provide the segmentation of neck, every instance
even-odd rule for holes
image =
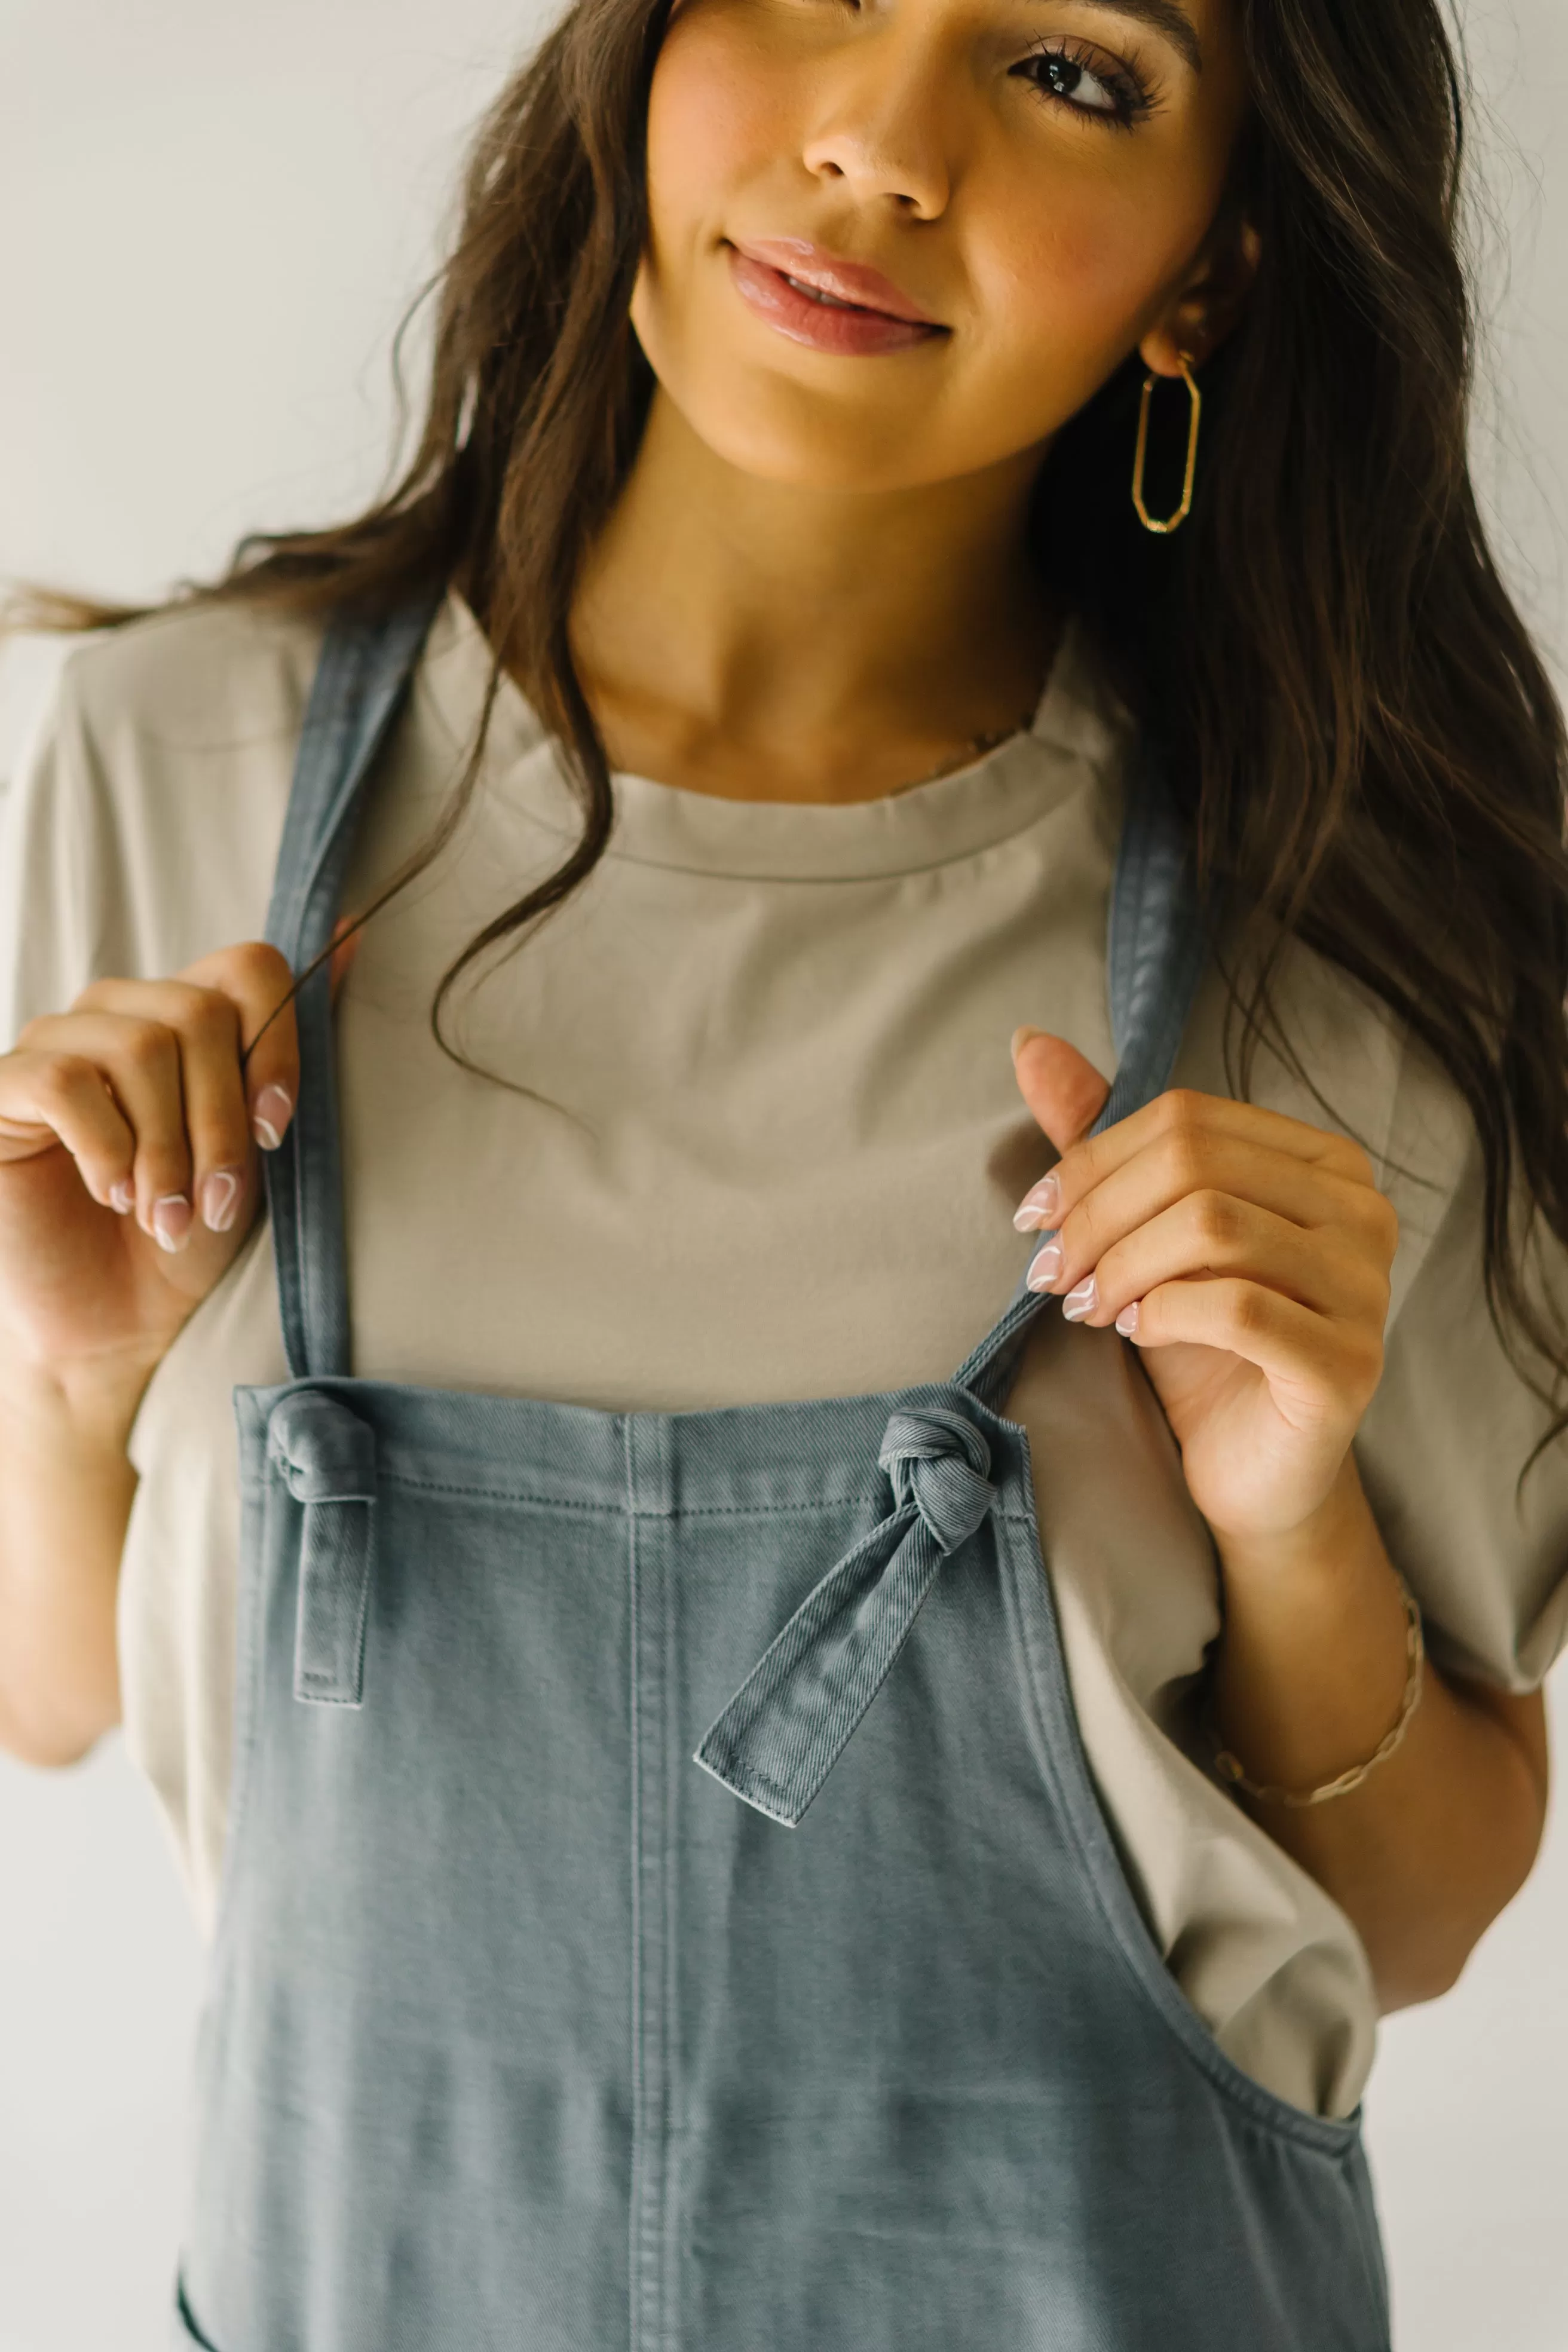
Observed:
[[[1026,719],[1040,688],[1057,632],[1048,597],[1029,558],[1024,522],[1038,450],[978,475],[887,494],[801,488],[740,472],[698,439],[668,401],[657,393],[636,465],[585,564],[571,619],[574,656],[614,765],[691,788],[753,799],[850,800],[885,793]]]

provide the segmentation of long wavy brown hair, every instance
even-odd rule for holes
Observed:
[[[1169,540],[1146,535],[1123,495],[1140,379],[1131,360],[1058,436],[1036,488],[1038,564],[1089,627],[1128,700],[1157,739],[1187,818],[1217,935],[1262,942],[1233,995],[1233,1085],[1243,1093],[1258,1040],[1279,1035],[1270,989],[1282,941],[1295,935],[1378,996],[1448,1073],[1469,1108],[1485,1158],[1485,1276],[1490,1307],[1532,1386],[1555,1403],[1568,1372],[1563,1329],[1525,1274],[1531,1218],[1568,1244],[1568,874],[1563,823],[1568,741],[1547,673],[1499,576],[1479,516],[1466,451],[1475,332],[1457,231],[1465,89],[1437,0],[1240,0],[1251,100],[1228,197],[1260,232],[1263,258],[1241,328],[1205,369],[1205,447],[1192,520]],[[487,950],[507,947],[581,885],[606,848],[615,812],[606,754],[574,665],[567,626],[581,563],[633,463],[653,383],[627,315],[644,237],[647,94],[670,0],[577,0],[490,110],[468,165],[459,233],[437,281],[428,395],[395,483],[369,511],[339,528],[247,540],[224,581],[190,593],[320,614],[388,609],[446,581],[461,586],[496,651],[495,678],[515,675],[560,742],[583,812],[582,837],[557,871],[486,927],[444,975],[430,1013],[437,1038],[452,986]],[[434,835],[358,919],[365,919],[450,837],[479,773],[479,744]],[[131,613],[59,604],[57,624],[99,625]]]

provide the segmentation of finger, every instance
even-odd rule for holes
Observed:
[[[292,981],[284,958],[265,943],[247,943],[203,959],[172,979],[154,982],[101,980],[84,992],[73,1019],[98,1013],[128,1024],[128,1045],[110,1055],[105,1066],[137,1134],[136,1191],[139,1222],[166,1250],[182,1248],[197,1219],[213,1233],[228,1232],[253,1199],[252,1138],[270,1149],[288,1126],[297,1078],[292,1008],[278,1009]],[[250,1070],[242,1069],[241,1052],[249,1038],[258,1041]]]
[[[170,1027],[179,1049],[181,1089],[190,1169],[188,1204],[202,1225],[216,1233],[228,1232],[239,1219],[250,1192],[253,1137],[240,1057],[240,1012],[233,997],[223,991],[177,980],[166,984]]]
[[[1314,1420],[1357,1423],[1382,1375],[1382,1335],[1332,1322],[1264,1286],[1229,1276],[1177,1280],[1155,1287],[1116,1327],[1141,1349],[1184,1342],[1226,1351],[1255,1366],[1265,1377],[1280,1412],[1299,1428]]]
[[[143,1231],[167,1249],[181,1247],[190,1230],[192,1158],[186,1129],[181,1044],[169,1016],[178,1011],[177,993],[167,986],[105,982],[85,994],[72,1012],[31,1024],[26,1034],[29,1045],[90,1060],[111,1092],[133,1139],[131,1173],[137,1219]]]
[[[299,1088],[298,1036],[292,1001],[293,975],[285,956],[267,942],[254,941],[226,949],[184,969],[179,979],[228,994],[237,1010],[238,1050],[244,1063],[243,1078],[251,1132],[263,1150],[278,1149],[292,1117]]]
[[[101,1205],[127,1214],[133,1204],[134,1135],[96,1063],[89,1055],[21,1044],[0,1062],[0,1163],[31,1158],[59,1146],[73,1158],[89,1193]]]
[[[1017,1082],[1028,1108],[1058,1151],[1064,1151],[1091,1126],[1110,1096],[1110,1083],[1087,1057],[1064,1038],[1024,1025],[1013,1033],[1012,1050]]]
[[[1216,1244],[1227,1244],[1235,1217],[1248,1205],[1309,1233],[1338,1234],[1349,1255],[1387,1270],[1398,1240],[1398,1217],[1387,1197],[1322,1165],[1223,1135],[1196,1156],[1172,1152],[1158,1139],[1116,1168],[1068,1209],[1058,1211],[1052,1279],[1035,1286],[1070,1289],[1124,1240],[1184,1201],[1194,1204],[1200,1231],[1206,1223]]]
[[[1152,1148],[1166,1153],[1180,1192],[1199,1189],[1207,1180],[1208,1156],[1221,1139],[1277,1152],[1310,1167],[1324,1169],[1365,1190],[1376,1191],[1374,1170],[1365,1150],[1351,1139],[1267,1108],[1190,1089],[1171,1089],[1097,1136],[1084,1138],[1065,1151],[1056,1171],[1064,1214],[1099,1183],[1142,1150]]]
[[[1387,1263],[1347,1243],[1340,1232],[1309,1229],[1255,1203],[1215,1192],[1191,1194],[1135,1228],[1102,1255],[1089,1272],[1068,1286],[1063,1307],[1068,1318],[1101,1328],[1115,1321],[1122,1309],[1164,1283],[1201,1276],[1237,1276],[1277,1291],[1316,1314],[1349,1321],[1367,1321],[1380,1330],[1386,1317],[1389,1292]]]

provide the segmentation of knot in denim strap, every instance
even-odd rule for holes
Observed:
[[[796,1826],[865,1715],[898,1655],[943,1560],[977,1530],[998,1497],[988,1477],[990,1449],[979,1425],[961,1409],[936,1405],[892,1412],[878,1457],[893,1487],[893,1507],[813,1589],[711,1726],[694,1759],[747,1804],[784,1825]]]
[[[981,1430],[966,1416],[943,1407],[892,1413],[879,1454],[879,1465],[888,1472],[899,1506],[913,1505],[942,1554],[952,1553],[978,1528],[995,1502],[995,1490],[986,1475],[990,1467],[990,1449]]]
[[[268,1453],[294,1497],[306,1504],[374,1500],[375,1443],[374,1430],[330,1393],[304,1388],[286,1395],[272,1411],[268,1425]]]
[[[303,1506],[299,1543],[294,1696],[304,1704],[357,1706],[363,1703],[364,1648],[374,1558],[374,1515],[376,1492],[376,1441],[374,1430],[330,1392],[306,1389],[287,1393],[272,1410],[268,1427],[268,1457],[294,1500]]]

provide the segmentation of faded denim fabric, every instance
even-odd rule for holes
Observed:
[[[1313,2118],[1265,2091],[1225,2057],[1163,1966],[1124,1876],[1082,1752],[1037,1535],[1026,1433],[999,1413],[1037,1299],[1023,1288],[953,1381],[879,1395],[703,1412],[630,1413],[354,1379],[349,1344],[330,1000],[324,971],[302,992],[302,1101],[268,1174],[289,1382],[237,1392],[244,1517],[235,1792],[198,2063],[196,2163],[174,2341],[222,2352],[1387,2352],[1386,2285],[1358,2121]],[[328,940],[357,806],[428,625],[428,610],[329,635],[307,719],[268,930],[298,969]],[[1146,763],[1133,779],[1114,894],[1109,961],[1121,1063],[1106,1124],[1166,1084],[1204,952],[1178,832]]]

